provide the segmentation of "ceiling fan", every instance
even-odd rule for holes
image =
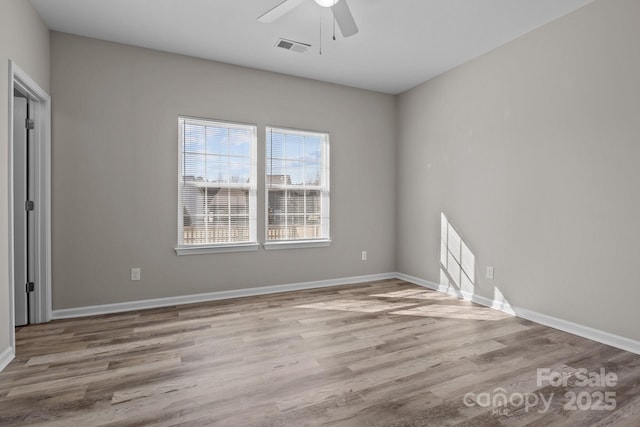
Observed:
[[[337,24],[342,34],[345,38],[355,35],[359,30],[346,0],[313,0],[319,5],[323,7],[331,7]],[[284,0],[265,13],[258,17],[258,21],[265,23],[271,23],[289,12],[307,0]]]

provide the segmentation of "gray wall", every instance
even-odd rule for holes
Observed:
[[[0,187],[0,354],[10,346],[9,314],[11,301],[9,299],[10,282],[8,273],[9,267],[8,219],[9,201],[8,187],[9,183],[8,164],[9,145],[8,138],[8,107],[9,101],[8,84],[8,60],[12,60],[45,90],[49,90],[49,33],[39,16],[28,1],[20,0],[0,0]]]
[[[345,277],[394,271],[395,264],[395,168],[395,100],[392,96],[53,32],[51,36],[51,69],[53,112],[52,167],[52,230],[53,309],[57,309],[226,290]],[[331,132],[331,229],[333,244],[328,248],[185,256],[175,255],[177,216],[177,115],[186,115],[259,124],[258,159],[264,159],[264,128],[266,124]],[[264,236],[264,191],[259,191],[259,237]],[[142,267],[142,282],[129,281],[129,268]],[[259,188],[263,188],[264,161],[259,161]],[[360,251],[369,250],[369,261],[360,261]]]
[[[398,170],[397,265],[400,272],[433,281],[439,281],[440,212],[444,213],[476,256],[478,282],[475,293],[492,299],[499,292],[513,305],[635,339],[640,339],[638,308],[640,281],[636,269],[640,255],[640,140],[640,50],[638,46],[640,3],[636,0],[600,0],[520,38],[496,50],[401,95],[398,101]],[[486,265],[495,266],[495,280],[484,279]]]

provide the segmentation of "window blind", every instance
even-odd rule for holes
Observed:
[[[266,176],[267,198],[267,222],[266,241],[293,241],[326,240],[330,238],[329,227],[330,218],[329,200],[329,134],[323,133],[266,127]]]
[[[181,247],[227,245],[256,242],[256,126],[192,118],[179,117],[180,151],[179,170],[178,245]]]

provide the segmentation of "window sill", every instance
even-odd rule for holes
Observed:
[[[269,242],[264,243],[263,246],[265,250],[271,250],[294,249],[310,248],[323,247],[327,247],[331,245],[331,240],[327,239],[321,240],[309,240],[291,241]]]
[[[174,248],[178,256],[188,255],[196,255],[218,253],[225,253],[242,252],[257,251],[259,246],[257,243],[251,243],[247,244],[220,245],[210,246],[194,246],[180,247]]]

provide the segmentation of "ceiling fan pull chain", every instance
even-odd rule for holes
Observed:
[[[319,44],[319,55],[322,55],[322,10],[320,10],[320,28],[319,35],[320,39]]]
[[[334,0],[334,3],[332,7],[333,19],[333,40],[336,41],[336,19],[335,10],[335,6],[337,2],[338,1]]]

